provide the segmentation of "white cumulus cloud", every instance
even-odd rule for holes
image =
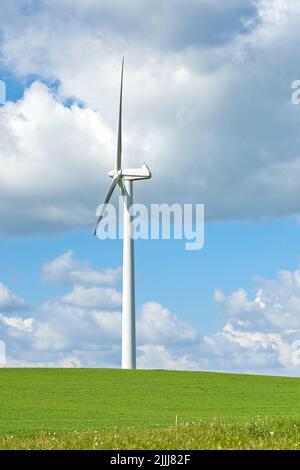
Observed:
[[[95,286],[96,285],[106,285],[115,284],[120,277],[121,271],[120,267],[114,268],[107,268],[101,271],[93,268],[88,264],[75,259],[73,250],[70,250],[48,262],[45,262],[42,267],[42,276],[44,281],[49,282],[68,284],[78,284]]]
[[[67,304],[80,306],[86,308],[118,307],[121,305],[122,297],[119,291],[113,288],[101,287],[88,287],[77,285],[75,285],[72,291],[64,296],[63,295],[62,301]]]
[[[176,9],[167,1],[155,8],[146,0],[136,9],[137,2],[129,1],[116,11],[114,2],[40,2],[31,8],[21,9],[18,2],[6,8],[0,26],[2,32],[1,57],[3,66],[22,78],[34,74],[51,84],[58,83],[55,94],[39,82],[32,85],[18,103],[8,103],[0,109],[1,138],[0,156],[2,232],[19,232],[57,230],[86,226],[93,223],[96,206],[106,192],[105,172],[113,167],[115,156],[120,58],[126,54],[124,93],[124,165],[137,165],[144,160],[148,162],[153,173],[153,181],[137,186],[137,197],[142,201],[192,201],[205,202],[207,219],[257,218],[263,216],[280,216],[299,214],[298,184],[300,172],[299,108],[291,103],[291,82],[298,79],[297,48],[300,37],[300,10],[298,0],[271,0],[216,2],[176,1]],[[64,101],[69,96],[75,101],[71,107]]]
[[[25,300],[23,299],[19,296],[15,294],[4,284],[0,282],[0,313],[3,312],[7,312],[23,310],[28,310],[29,307]]]
[[[279,271],[276,279],[255,278],[255,293],[251,297],[245,289],[240,288],[228,294],[217,288],[215,292],[215,298],[223,313],[225,327],[209,335],[203,335],[197,327],[178,318],[166,307],[155,301],[146,302],[137,313],[137,359],[139,368],[155,368],[189,370],[210,370],[269,374],[300,375],[298,353],[300,334],[300,268],[293,271],[283,270]],[[107,287],[107,277],[98,277],[101,273],[87,264],[76,260],[74,253],[70,251],[42,265],[43,274],[49,274],[48,280],[67,284],[70,290],[60,297],[52,298],[31,310],[30,317],[17,313],[18,308],[26,303],[1,283],[2,297],[11,308],[0,314],[0,333],[7,350],[7,365],[16,366],[116,367],[120,366],[121,350],[121,294],[117,288],[118,276],[109,279],[111,285]],[[85,272],[93,272],[86,283]]]

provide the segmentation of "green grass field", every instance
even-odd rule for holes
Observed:
[[[297,448],[300,441],[300,379],[294,378],[191,372],[159,371],[129,371],[105,369],[7,369],[0,369],[0,448],[227,448]],[[175,428],[175,416],[180,424]]]

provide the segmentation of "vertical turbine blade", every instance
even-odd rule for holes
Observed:
[[[123,80],[123,79],[124,57],[123,56],[122,63],[121,75],[120,96],[119,111],[118,132],[117,155],[116,164],[116,170],[120,170],[121,168],[121,164],[122,144],[122,100]]]

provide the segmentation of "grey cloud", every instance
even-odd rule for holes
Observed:
[[[199,46],[213,45],[229,40],[238,33],[247,33],[246,25],[255,16],[256,10],[252,0],[229,0],[222,2],[215,0],[122,0],[110,0],[96,0],[83,2],[79,0],[43,0],[38,2],[32,1],[23,2],[23,8],[16,2],[12,2],[4,8],[3,15],[7,24],[18,21],[19,26],[29,25],[32,20],[39,22],[40,28],[55,18],[60,28],[63,22],[72,28],[76,24],[85,29],[87,28],[95,33],[99,32],[104,35],[115,34],[123,36],[126,41],[138,41],[168,50],[176,50],[188,47],[192,44]]]

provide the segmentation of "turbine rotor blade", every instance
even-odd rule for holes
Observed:
[[[121,167],[121,163],[122,147],[122,100],[123,80],[123,79],[124,57],[123,56],[122,62],[121,75],[120,96],[119,111],[118,132],[117,152],[116,165],[115,169],[120,171]]]
[[[103,204],[101,210],[99,217],[98,217],[94,233],[94,237],[95,236],[97,232],[97,228],[103,217],[108,203],[116,186],[120,180],[122,175],[118,174],[113,179],[107,195]]]
[[[122,197],[126,192],[126,191],[124,183],[123,178],[120,178],[118,182],[118,183]]]

